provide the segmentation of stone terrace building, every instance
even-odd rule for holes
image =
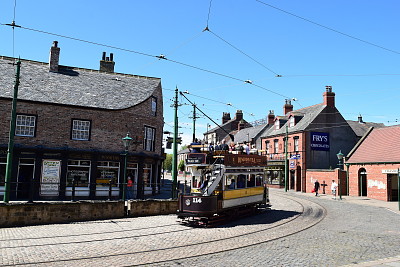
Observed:
[[[21,60],[21,69],[17,111],[17,127],[15,133],[15,144],[13,162],[10,200],[43,199],[63,200],[71,198],[74,180],[76,199],[97,199],[108,198],[110,193],[114,199],[120,197],[123,186],[124,150],[122,139],[129,132],[134,141],[128,152],[127,172],[134,178],[135,195],[140,198],[147,194],[154,194],[160,181],[162,158],[163,107],[161,80],[157,78],[145,77],[118,73],[114,73],[114,63],[112,54],[107,58],[104,52],[99,71],[58,65],[60,50],[56,41],[51,48],[49,63]],[[14,58],[0,57],[0,195],[4,195],[4,180],[11,109],[11,102],[15,77]]]

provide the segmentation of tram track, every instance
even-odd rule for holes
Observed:
[[[128,266],[153,265],[204,256],[216,254],[253,246],[281,239],[308,229],[319,223],[326,215],[326,210],[317,204],[308,200],[300,199],[287,196],[283,194],[276,193],[277,196],[297,204],[297,213],[293,213],[291,217],[271,223],[266,227],[267,224],[260,222],[260,216],[254,216],[253,220],[256,224],[250,225],[240,226],[240,224],[234,224],[230,226],[211,229],[205,229],[182,227],[180,231],[190,231],[190,236],[183,240],[176,241],[171,235],[176,235],[177,232],[167,232],[157,234],[159,244],[151,244],[155,239],[156,235],[148,235],[147,238],[150,239],[147,243],[141,238],[147,236],[126,237],[121,239],[125,245],[136,248],[134,251],[121,251],[117,253],[110,253],[110,251],[98,251],[97,253],[85,254],[85,251],[90,251],[90,247],[86,247],[79,257],[71,257],[55,258],[51,260],[36,261],[12,264],[12,266],[21,265],[49,265],[60,264],[73,266],[81,263],[104,264],[104,261],[111,260],[113,265],[124,266]],[[203,240],[194,238],[199,234],[206,233],[210,236],[210,231],[215,231],[214,238]],[[59,244],[43,244],[43,246],[61,245],[63,247],[74,244],[70,243]],[[236,234],[229,235],[229,228],[239,228]],[[90,241],[95,243],[111,240],[109,239],[99,239]],[[172,245],[167,241],[174,240]],[[218,239],[218,235],[223,236]]]

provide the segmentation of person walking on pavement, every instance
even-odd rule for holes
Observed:
[[[333,199],[336,199],[336,193],[338,185],[335,181],[336,180],[332,180],[331,189],[333,197]]]
[[[315,196],[318,196],[318,192],[320,187],[320,184],[317,179],[314,184]]]

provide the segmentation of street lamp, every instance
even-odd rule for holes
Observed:
[[[123,185],[123,189],[122,196],[124,202],[126,199],[126,192],[127,174],[127,162],[129,146],[130,146],[133,140],[129,135],[129,131],[127,134],[122,140],[125,149],[124,160],[124,172],[123,176],[124,180]]]
[[[341,172],[343,168],[343,159],[344,155],[345,154],[341,153],[341,149],[337,155],[338,160],[339,174],[338,180],[339,194],[339,198],[342,199],[341,188]]]

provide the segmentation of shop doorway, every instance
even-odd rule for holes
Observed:
[[[290,189],[293,190],[295,189],[295,170],[290,170]]]
[[[299,166],[297,166],[296,171],[296,191],[301,191],[302,185],[301,167]]]
[[[16,193],[17,200],[25,200],[29,199],[29,195],[31,190],[33,190],[32,185],[33,187],[34,169],[34,159],[20,159],[19,164],[17,180]]]
[[[365,169],[364,168],[360,168],[362,169],[359,169],[359,176],[358,174],[359,180],[358,178],[359,186],[359,196],[367,196],[367,173]]]

